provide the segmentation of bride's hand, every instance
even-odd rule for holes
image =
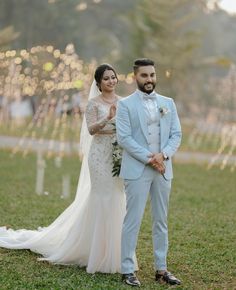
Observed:
[[[115,117],[116,113],[116,105],[114,104],[112,105],[111,106],[109,111],[108,118],[109,120]]]

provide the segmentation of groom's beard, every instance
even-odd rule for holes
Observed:
[[[140,91],[141,91],[148,94],[152,93],[155,88],[156,84],[157,83],[150,82],[144,83],[146,84],[142,84],[138,82],[137,81],[137,85]]]

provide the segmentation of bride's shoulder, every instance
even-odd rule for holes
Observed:
[[[94,102],[100,102],[101,100],[101,94],[99,95],[94,97],[89,100],[89,101]]]
[[[116,95],[117,99],[120,100],[124,98],[118,95]]]
[[[88,104],[92,104],[95,105],[100,102],[100,95],[97,96],[92,98],[88,100]]]

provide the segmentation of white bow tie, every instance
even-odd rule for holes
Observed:
[[[156,99],[156,95],[154,91],[153,92],[149,94],[145,93],[143,95],[144,100],[150,99],[154,100],[152,99]]]

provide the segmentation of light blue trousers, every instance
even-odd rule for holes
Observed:
[[[171,180],[164,180],[163,176],[149,166],[146,166],[141,177],[135,180],[125,180],[124,182],[127,202],[127,210],[122,229],[121,254],[121,271],[123,274],[128,273],[134,273],[134,259],[136,246],[141,223],[149,193],[150,193],[151,206],[152,210],[152,228],[153,246],[155,266],[156,270],[163,270],[167,269],[167,265],[166,260],[168,248],[168,229],[167,220],[169,200],[171,185]]]

